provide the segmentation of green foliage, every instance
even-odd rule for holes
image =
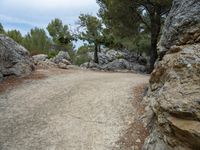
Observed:
[[[158,0],[153,0],[149,1],[145,0],[128,0],[124,1],[118,0],[97,0],[97,1],[100,6],[99,15],[103,20],[106,26],[110,29],[111,29],[114,34],[123,38],[126,37],[132,36],[136,34],[140,33],[141,29],[147,30],[151,33],[151,24],[156,21],[157,17],[162,18],[167,13],[170,8],[172,0],[166,0],[162,1]]]
[[[78,36],[80,40],[86,41],[90,44],[93,44],[95,46],[94,59],[95,62],[98,63],[98,51],[100,51],[100,45],[101,45],[103,41],[102,30],[103,32],[102,24],[101,19],[100,21],[97,17],[90,15],[86,14],[82,14],[79,16],[79,20],[78,23],[80,28],[82,28],[82,30],[79,34]]]
[[[11,30],[6,33],[7,35],[8,36],[18,43],[21,44],[23,44],[23,39],[24,41],[22,34],[21,35],[20,31],[16,30]]]
[[[79,35],[79,39],[86,41],[88,41],[88,43],[93,44],[100,43],[101,41],[102,35],[101,37],[102,33],[102,24],[101,19],[100,21],[97,17],[87,14],[82,14],[79,16],[79,20],[78,23],[83,30],[81,31]]]
[[[0,22],[0,34],[4,34],[5,32],[5,31],[2,24]]]
[[[48,53],[47,56],[48,54],[48,59],[53,58],[58,54],[58,51],[50,51],[52,52],[48,52]]]
[[[63,45],[68,46],[69,44],[73,44],[72,43],[73,38],[69,30],[69,27],[67,25],[63,25],[62,21],[60,19],[56,18],[57,19],[52,20],[50,24],[49,22],[47,29],[49,33],[52,38],[54,43],[58,45]]]
[[[90,45],[85,45],[87,44],[84,45],[80,47],[79,48],[76,53],[76,55],[84,55],[88,53],[88,52],[92,52],[94,50],[94,46]]]
[[[76,56],[74,63],[74,64],[79,66],[84,63],[87,62],[91,61],[90,60],[90,58],[86,55],[78,55],[80,56]]]
[[[82,46],[77,50],[75,59],[74,60],[75,65],[80,65],[86,62],[89,62],[90,60],[90,58],[88,56],[88,52],[89,52],[93,51],[94,47],[89,45],[85,45],[83,46]]]
[[[48,38],[44,29],[36,28],[32,29],[31,29],[30,33],[27,34],[24,39],[23,44],[32,54],[41,54],[39,53],[47,54],[51,43],[50,42],[49,38]]]
[[[150,37],[149,39],[151,43],[150,46],[149,50],[150,58],[150,70],[152,71],[154,67],[154,64],[158,56],[157,51],[157,43],[159,39],[161,27],[163,22],[163,18],[165,18],[167,13],[170,9],[172,1],[173,0],[162,0],[164,1],[158,0],[128,0],[124,1],[120,0],[97,0],[97,1],[100,6],[99,15],[103,20],[106,26],[114,36],[115,39],[120,38],[123,40],[131,39],[135,39],[139,35],[140,37],[141,32],[143,31],[151,36]],[[144,41],[141,42],[146,42],[144,39],[139,37],[139,40],[140,39]],[[140,50],[141,46],[139,46]],[[137,42],[136,44],[133,45],[137,45]],[[128,42],[131,43],[131,41]]]

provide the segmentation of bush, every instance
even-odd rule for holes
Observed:
[[[54,51],[50,52],[46,55],[48,55],[48,59],[54,58],[58,53],[57,51]]]
[[[75,61],[75,65],[81,66],[80,65],[90,61],[90,59],[87,55],[87,54],[83,55],[76,56]]]

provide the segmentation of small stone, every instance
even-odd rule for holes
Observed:
[[[136,143],[141,143],[141,141],[142,140],[138,139],[137,138]]]

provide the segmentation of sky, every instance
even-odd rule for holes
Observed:
[[[87,13],[95,15],[98,11],[98,5],[96,4],[96,0],[0,0],[0,21],[3,25],[5,30],[17,29],[18,30],[24,35],[32,28],[36,27],[45,28],[46,28],[48,24],[51,20],[55,18],[59,18],[66,24],[70,25],[72,29],[75,27],[75,23],[78,19],[78,16],[82,13]]]

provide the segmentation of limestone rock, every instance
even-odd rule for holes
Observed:
[[[39,61],[37,62],[37,66],[44,69],[57,68],[58,66],[58,64],[56,64],[50,60],[48,59],[44,60],[46,61]]]
[[[137,57],[132,53],[128,51],[119,51],[106,49],[102,49],[101,52],[98,53],[99,63],[99,64],[94,63],[94,52],[89,52],[88,55],[88,57],[93,61],[85,63],[81,65],[81,68],[88,68],[92,69],[103,70],[108,71],[106,70],[115,71],[121,71],[125,70],[141,72],[145,73],[147,70],[146,63],[146,59],[143,57]]]
[[[52,60],[54,63],[59,64],[61,62],[63,62],[61,61],[65,59],[66,60],[71,60],[70,56],[69,56],[68,52],[60,51]]]
[[[18,76],[25,76],[29,74],[33,71],[34,68],[33,61],[31,60],[29,52],[23,47],[10,38],[4,35],[0,35],[0,77],[2,80],[2,77],[13,75]]]
[[[128,69],[129,71],[130,67],[130,63],[124,59],[118,59],[114,60],[114,61],[107,64],[103,67],[104,69],[114,71],[115,70],[119,70]]]
[[[68,69],[68,66],[64,63],[60,62],[58,65],[59,68],[64,69]]]
[[[200,1],[198,0],[174,0],[172,8],[166,20],[165,25],[161,39],[159,45],[159,49],[160,53],[164,53],[171,48],[171,46],[177,45],[178,46],[187,44],[191,44],[195,43],[200,42]]]
[[[149,89],[147,96],[145,100],[150,106],[151,110],[153,110],[154,114],[151,120],[150,127],[151,134],[146,140],[142,150],[153,150],[157,149],[170,150],[190,150],[194,149],[199,150],[200,148],[200,76],[200,41],[197,39],[200,32],[200,1],[194,0],[174,0],[173,5],[164,27],[164,33],[161,39],[161,43],[160,52],[164,52],[164,56],[163,53],[161,59],[156,65],[155,69],[151,75]],[[193,29],[194,33],[191,32]]]
[[[37,54],[39,55],[34,55],[33,58],[35,64],[36,62],[36,64],[41,61],[44,61],[48,59],[48,55],[42,54]]]

